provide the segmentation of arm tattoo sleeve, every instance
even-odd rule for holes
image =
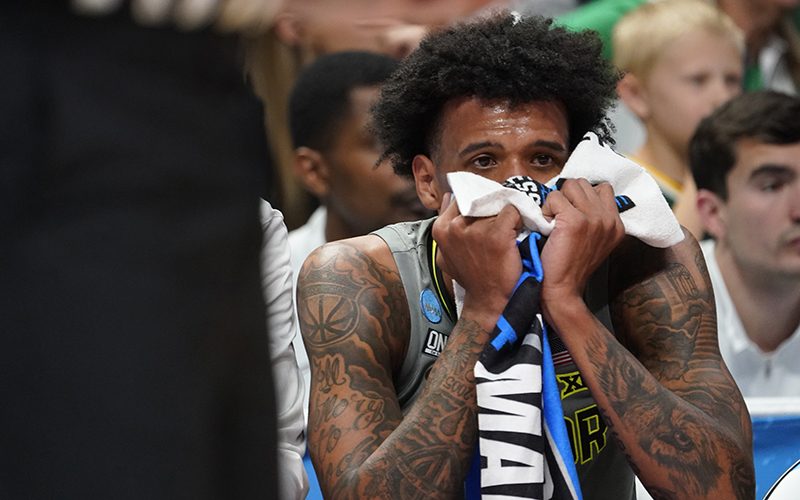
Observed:
[[[614,422],[624,422],[625,431],[637,436],[636,445],[669,476],[674,489],[653,488],[654,497],[675,498],[704,497],[726,480],[739,499],[752,498],[754,487],[752,460],[747,457],[749,443],[741,446],[749,437],[749,417],[738,389],[721,361],[716,338],[716,324],[713,296],[705,274],[705,265],[701,257],[691,261],[692,269],[678,261],[672,262],[617,294],[611,304],[614,326],[624,338],[633,356],[611,337],[593,337],[587,345],[600,390],[609,403],[603,411],[612,433],[630,459],[630,450],[626,450],[620,435],[623,430],[614,428]]]
[[[404,290],[396,271],[388,268],[354,246],[339,242],[313,253],[302,268],[298,288],[298,313],[312,368],[308,446],[326,498],[374,498],[415,499],[456,498],[461,495],[463,482],[476,441],[475,395],[472,369],[484,342],[475,340],[488,334],[473,322],[462,319],[451,334],[449,343],[429,374],[425,390],[404,419],[394,392],[392,374],[405,357],[410,320]]]

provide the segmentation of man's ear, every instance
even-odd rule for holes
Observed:
[[[442,191],[441,187],[436,176],[435,166],[432,160],[424,155],[416,155],[412,163],[412,168],[415,180],[417,193],[422,203],[429,209],[433,210],[437,210],[441,207],[443,193],[450,190]]]
[[[302,41],[303,32],[300,20],[296,14],[284,6],[280,13],[277,14],[274,23],[274,27],[275,33],[280,40],[286,44],[293,47],[298,45]]]
[[[717,240],[724,239],[727,234],[727,212],[725,202],[715,193],[706,189],[698,189],[696,202],[697,206],[697,211],[703,226],[708,233]]]
[[[641,80],[632,74],[628,73],[619,82],[617,86],[617,92],[620,98],[626,105],[637,117],[643,121],[649,117],[650,112],[649,99],[645,88]]]
[[[307,189],[320,199],[324,198],[330,190],[330,179],[331,173],[330,168],[323,156],[319,151],[306,147],[300,147],[295,149],[293,157],[293,168],[295,173]]]

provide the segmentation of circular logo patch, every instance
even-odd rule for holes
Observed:
[[[425,289],[421,294],[420,300],[421,302],[421,310],[428,321],[435,324],[440,322],[442,318],[442,310],[439,301],[433,292],[429,289]]]

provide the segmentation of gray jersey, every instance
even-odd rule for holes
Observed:
[[[456,321],[455,307],[445,289],[441,273],[435,266],[435,244],[429,234],[434,218],[423,221],[397,224],[380,229],[374,233],[382,238],[392,251],[406,294],[410,315],[411,333],[406,359],[394,381],[399,402],[404,413],[411,407],[423,388],[429,371],[444,347]],[[550,330],[548,334],[557,378],[560,390],[565,421],[570,438],[584,500],[622,500],[635,498],[634,475],[613,441],[593,399],[566,347],[554,331]],[[585,300],[591,311],[613,333],[607,303],[607,265],[603,264],[586,285]]]

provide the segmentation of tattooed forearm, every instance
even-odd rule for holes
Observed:
[[[595,363],[600,389],[608,399],[613,414],[638,436],[638,446],[668,473],[677,489],[677,498],[689,498],[691,494],[705,496],[716,484],[722,471],[717,463],[718,451],[713,438],[707,431],[710,420],[703,413],[699,416],[681,407],[668,395],[668,391],[651,378],[644,368],[622,350],[614,340],[609,338],[605,346],[592,346],[597,350],[603,350],[607,353],[604,362]]]
[[[698,286],[691,271],[680,263],[669,265],[665,272],[635,285],[618,297],[611,307],[615,325],[626,335],[634,353],[662,385],[693,405],[736,429],[741,427],[742,403],[733,379],[725,372],[720,370],[721,360],[716,344],[716,326],[714,306],[710,288]]]
[[[449,342],[429,374],[424,391],[404,419],[396,399],[392,376],[404,358],[409,329],[409,312],[401,282],[396,272],[350,245],[340,244],[314,253],[305,263],[298,283],[298,313],[312,368],[308,446],[326,498],[406,498],[445,499],[458,497],[476,444],[476,411],[473,367],[489,333],[476,322],[462,318],[451,333]]]
[[[398,429],[386,442],[386,453],[382,455],[377,470],[384,471],[377,476],[371,475],[367,490],[378,497],[402,499],[458,498],[477,439],[476,425],[477,421],[472,367],[483,344],[478,339],[487,334],[474,322],[462,320],[451,335],[451,340],[429,375],[425,390]],[[464,362],[465,357],[473,361]]]
[[[716,323],[713,297],[702,258],[696,258],[699,251],[695,242],[692,258],[666,259],[649,270],[643,267],[626,269],[634,278],[628,279],[629,286],[615,293],[610,304],[614,326],[629,348],[630,352],[610,335],[591,336],[584,346],[592,369],[595,399],[605,400],[603,414],[614,438],[632,463],[652,461],[657,480],[647,486],[655,498],[706,498],[728,491],[742,499],[753,497],[753,471],[749,448],[749,423],[741,396],[721,360],[716,342]]]

